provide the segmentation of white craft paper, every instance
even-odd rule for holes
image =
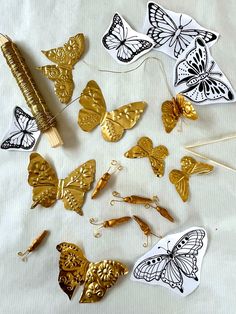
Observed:
[[[162,239],[147,253],[140,258],[135,264],[132,272],[131,279],[138,282],[146,283],[152,285],[159,285],[165,287],[182,296],[186,296],[193,292],[199,285],[200,281],[201,265],[207,246],[207,233],[203,228],[197,227],[193,227],[179,233],[169,235]],[[184,274],[185,266],[194,271],[193,275],[198,279],[197,282],[194,278],[190,278]],[[171,281],[170,284],[164,282],[165,278],[170,278],[174,284],[178,282],[180,284],[179,288],[175,286],[171,288]],[[183,247],[178,248],[179,244]],[[196,257],[196,263],[193,261]],[[157,261],[161,259],[161,263]],[[182,262],[186,260],[186,264]],[[197,267],[195,271],[193,267]]]
[[[12,121],[8,130],[1,142],[1,149],[5,150],[26,151],[32,151],[34,148],[40,135],[40,132],[36,123],[35,119],[29,110],[24,108],[24,110],[18,106],[14,108],[13,113]]]
[[[120,64],[129,64],[136,61],[140,57],[148,52],[152,49],[154,44],[152,39],[146,35],[137,32],[133,30],[125,20],[116,12],[109,27],[103,36],[102,41],[102,45],[113,58]]]
[[[200,35],[207,42],[210,47],[218,40],[219,34],[215,32],[208,30],[197,23],[193,18],[188,15],[181,13],[176,13],[172,11],[167,10],[158,4],[154,2],[148,2],[147,7],[147,11],[143,29],[144,33],[149,35],[155,42],[154,49],[162,52],[167,54],[173,58],[178,58],[192,41],[195,38]]]
[[[179,58],[176,63],[174,69],[174,84],[176,93],[182,94],[196,104],[202,105],[218,103],[233,102],[235,101],[236,94],[228,79],[226,77],[212,57],[208,47],[200,37],[197,37]]]

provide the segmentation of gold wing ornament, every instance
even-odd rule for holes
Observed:
[[[175,185],[176,190],[180,196],[184,203],[188,200],[189,196],[189,178],[191,175],[198,174],[206,174],[212,171],[213,171],[214,167],[213,166],[206,163],[198,162],[193,158],[189,156],[184,156],[181,160],[181,170],[177,170],[175,169],[170,172],[169,175],[170,182]]]
[[[30,160],[28,168],[28,184],[33,187],[33,202],[31,208],[35,208],[39,204],[45,207],[51,207],[57,200],[61,199],[63,201],[65,209],[76,211],[78,214],[83,215],[82,209],[85,193],[89,190],[91,185],[94,180],[96,165],[95,160],[89,160],[74,170],[64,179],[58,179],[56,173],[48,162],[38,153],[32,153],[30,156]]]
[[[165,146],[161,145],[157,146],[158,147],[153,147],[153,143],[151,139],[147,137],[142,137],[138,140],[137,145],[133,146],[130,150],[125,153],[124,156],[128,158],[142,158],[147,157],[149,160],[151,164],[153,171],[157,177],[162,177],[164,174],[165,163],[165,159],[169,154],[168,150]]]
[[[165,101],[162,105],[162,119],[165,130],[169,134],[175,127],[180,118],[183,117],[187,118],[191,120],[196,120],[198,119],[198,115],[196,111],[191,102],[185,99],[181,94],[177,94],[176,97],[173,97],[172,100]]]
[[[76,288],[84,284],[83,292],[80,299],[80,303],[92,303],[100,301],[103,297],[108,289],[114,285],[120,276],[128,274],[128,268],[123,264],[117,261],[111,260],[105,260],[95,263],[88,261],[79,247],[70,243],[63,242],[57,246],[57,250],[60,252],[59,267],[59,274],[58,281],[61,288],[68,296],[71,299]]]
[[[46,51],[41,51],[48,59],[57,65],[48,65],[36,68],[43,73],[46,77],[54,82],[54,90],[61,103],[67,104],[71,99],[73,93],[74,85],[72,74],[73,67],[79,60],[85,49],[85,39],[83,34],[79,33],[73,37],[70,37],[68,42],[62,47],[56,48]]]
[[[101,89],[95,81],[89,81],[81,94],[79,101],[83,108],[79,112],[78,119],[78,123],[82,130],[88,132],[92,131],[96,127],[100,124],[103,138],[107,141],[111,142],[115,142],[120,140],[123,135],[124,131],[133,128],[139,119],[144,110],[146,106],[146,102],[138,102],[130,103],[115,110],[110,112],[106,112],[106,105]]]

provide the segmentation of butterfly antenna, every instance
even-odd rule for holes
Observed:
[[[124,202],[123,199],[123,198],[120,194],[119,192],[115,191],[113,191],[112,194],[113,196],[122,199],[120,200],[116,200],[114,199],[110,201],[110,205],[112,205],[112,206],[117,202]]]
[[[98,223],[97,221],[98,220],[94,218],[90,218],[89,221],[92,225],[101,226],[102,226],[102,223]]]
[[[26,262],[27,260],[27,258],[30,252],[27,250],[24,252],[18,252],[17,255],[21,257],[22,261]]]
[[[148,247],[149,244],[148,241],[149,238],[147,234],[146,240],[147,241],[143,243],[143,247],[146,247],[144,248]]]
[[[158,247],[159,250],[160,248],[166,251],[167,253],[167,249],[163,247],[159,246]]]
[[[169,247],[170,239],[167,243],[167,249],[169,252]]]
[[[121,171],[123,168],[124,167],[115,160],[112,160],[109,168],[108,171],[107,169],[108,174],[111,169],[113,165],[114,169],[113,170],[110,174],[113,174],[117,172],[117,171]]]
[[[192,19],[190,19],[190,21],[186,24],[182,26],[183,28],[190,24],[192,21]],[[181,14],[181,16],[182,16],[182,15]]]

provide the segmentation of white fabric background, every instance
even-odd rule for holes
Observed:
[[[54,165],[59,177],[63,178],[78,165],[91,158],[97,158],[97,179],[103,174],[112,158],[121,161],[125,169],[113,178],[105,192],[97,200],[91,201],[89,192],[83,208],[84,217],[64,209],[61,200],[51,209],[39,208],[30,211],[31,189],[27,183],[28,153],[0,151],[1,176],[0,203],[0,289],[1,293],[0,314],[25,313],[98,313],[167,313],[209,313],[235,313],[235,259],[236,255],[235,240],[235,202],[235,173],[216,167],[215,172],[206,176],[191,178],[191,200],[184,205],[168,179],[169,170],[179,166],[179,160],[185,153],[183,145],[235,132],[235,103],[197,107],[201,119],[184,126],[183,134],[175,131],[169,135],[163,131],[160,112],[161,103],[170,96],[158,62],[149,60],[146,65],[129,74],[112,74],[99,72],[81,62],[77,64],[73,73],[76,86],[73,97],[78,96],[88,80],[95,79],[102,88],[109,110],[131,101],[144,100],[149,104],[143,117],[134,129],[127,132],[119,143],[109,143],[102,140],[99,128],[90,133],[83,133],[77,126],[78,102],[70,106],[58,119],[59,130],[65,143],[63,147],[52,149],[43,135],[36,150]],[[87,220],[94,216],[103,219],[135,213],[149,221],[155,231],[164,235],[195,225],[206,227],[209,235],[209,246],[203,263],[200,287],[191,295],[186,298],[181,298],[165,288],[150,286],[131,282],[128,275],[119,281],[99,304],[79,304],[80,288],[70,302],[57,283],[59,254],[54,247],[62,241],[69,241],[82,246],[88,259],[95,261],[107,258],[120,260],[127,264],[131,271],[134,261],[146,251],[142,246],[143,236],[134,222],[113,230],[104,230],[102,239],[93,239],[93,229]],[[62,1],[10,0],[1,2],[1,32],[10,36],[21,48],[40,88],[54,114],[63,108],[54,95],[52,84],[33,68],[48,63],[40,51],[60,46],[72,35],[82,31],[87,37],[87,51],[83,59],[99,68],[119,71],[135,67],[140,61],[127,67],[117,65],[100,44],[101,36],[109,24],[113,13],[118,10],[136,30],[141,30],[146,11],[146,0],[93,1],[66,0]],[[236,43],[234,39],[236,6],[235,1],[207,0],[184,0],[180,1],[160,0],[160,4],[169,9],[192,15],[200,24],[221,34],[219,42],[211,48],[213,56],[232,84],[236,88],[235,59]],[[164,144],[169,148],[170,155],[166,160],[166,175],[160,180],[154,176],[147,160],[129,160],[123,157],[123,153],[136,143],[138,138],[145,135],[151,137],[155,145]],[[12,109],[15,105],[24,106],[25,102],[5,62],[4,58],[0,56],[0,80],[1,118],[0,131],[2,136],[10,122]],[[109,204],[114,188],[124,195],[137,194],[149,196],[158,194],[162,205],[170,209],[178,221],[172,225],[152,210],[146,210],[142,207],[120,204],[113,208]],[[200,151],[231,164],[235,163],[236,144],[232,142],[203,147]],[[17,256],[17,252],[27,247],[35,236],[44,229],[50,230],[50,235],[42,247],[31,255],[27,263],[22,263]],[[148,54],[162,60],[171,85],[174,60],[163,54],[154,51]]]

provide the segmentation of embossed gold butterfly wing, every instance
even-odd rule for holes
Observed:
[[[183,95],[177,94],[175,99],[173,96],[172,100],[165,101],[162,105],[162,119],[164,127],[166,132],[169,133],[174,129],[180,117],[182,116],[189,119],[194,120],[198,119],[198,117],[197,113],[195,109],[190,101],[185,99]]]
[[[83,107],[79,112],[78,123],[82,130],[89,132],[93,130],[96,126],[100,125],[103,138],[107,141],[114,142],[120,140],[123,135],[124,131],[133,128],[139,119],[145,108],[146,104],[145,102],[136,102],[128,104],[110,112],[106,112],[106,106],[104,98],[100,88],[95,81],[89,81],[86,87],[83,91],[80,98],[80,102]]]
[[[56,174],[50,165],[42,156],[37,153],[32,153],[30,156],[30,162],[28,168],[28,182],[33,188],[33,201],[32,208],[33,208],[40,204],[45,207],[49,207],[54,204],[57,200],[62,199],[64,203],[64,208],[75,211],[81,215],[83,214],[81,208],[84,202],[84,195],[89,189],[94,179],[96,166],[95,160],[89,160],[73,171],[64,179],[58,180]]]
[[[80,248],[73,244],[64,242],[58,245],[56,249],[60,252],[59,271],[60,269],[58,280],[63,291],[71,298],[77,286],[84,284],[83,292],[80,299],[80,303],[92,303],[100,301],[106,293],[107,289],[112,287],[116,282],[119,276],[127,274],[128,270],[126,266],[119,262],[111,260],[106,260],[96,263],[89,262],[84,256]]]
[[[125,153],[125,157],[130,158],[142,158],[146,157],[149,158],[153,171],[154,172],[156,176],[161,177],[164,175],[165,162],[165,158],[169,155],[168,150],[165,146],[161,145],[158,146],[153,148],[153,143],[151,139],[147,137],[143,137],[138,140],[137,145],[131,148],[130,150]]]
[[[169,177],[171,183],[175,185],[176,190],[180,196],[185,203],[188,199],[189,195],[189,178],[191,175],[198,174],[206,174],[212,171],[214,168],[213,166],[205,163],[199,162],[198,162],[193,158],[189,156],[184,156],[181,160],[181,170],[177,170],[175,169],[170,172]]]
[[[72,70],[74,66],[79,60],[84,51],[85,47],[85,40],[84,35],[80,33],[70,38],[68,42],[62,47],[56,48],[46,51],[42,51],[45,56],[52,62],[56,63],[56,65],[49,65],[36,68],[41,71],[46,77],[54,82],[54,89],[56,94],[61,102],[66,104],[70,101],[74,88],[74,84],[72,74]]]

